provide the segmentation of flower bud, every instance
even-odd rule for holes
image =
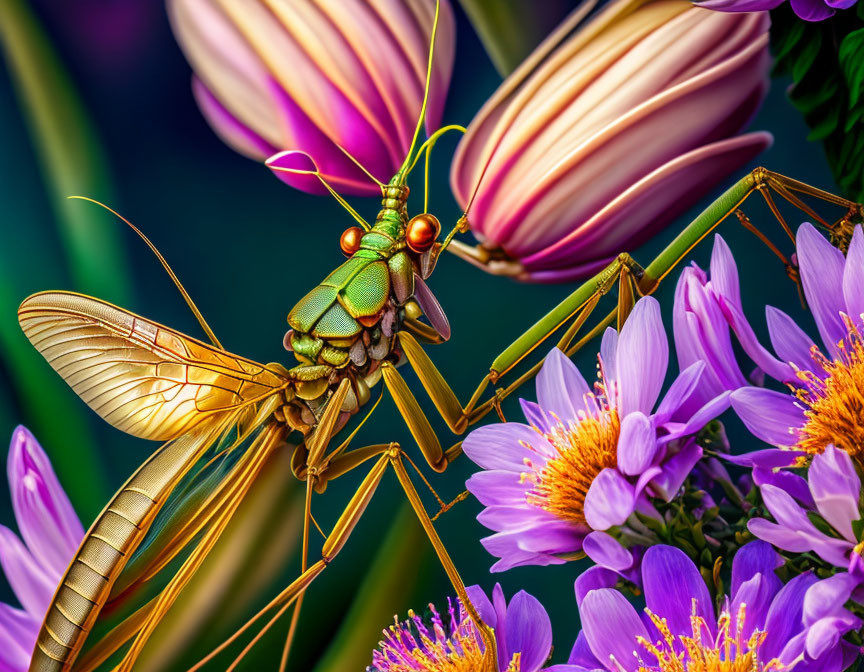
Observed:
[[[175,34],[194,71],[193,88],[197,103],[215,132],[237,152],[261,162],[287,149],[309,154],[324,177],[341,194],[378,196],[380,189],[345,155],[347,151],[381,181],[386,182],[396,173],[407,153],[421,109],[436,0],[384,0],[374,3],[363,0],[334,0],[269,3],[258,0],[240,3],[235,0],[168,0],[168,9]],[[451,6],[442,0],[436,38],[426,126],[434,130],[439,126],[454,59],[455,25]],[[284,182],[310,193],[326,193],[315,175],[273,171]]]
[[[491,271],[533,281],[554,282],[583,278],[596,272],[621,252],[640,245],[771,143],[768,133],[736,135],[750,120],[763,98],[768,85],[768,14],[724,14],[696,8],[684,0],[616,0],[602,12],[568,37],[566,22],[493,95],[471,123],[454,159],[450,182],[462,208],[471,204],[468,220],[482,247],[473,251],[457,244],[455,250]]]

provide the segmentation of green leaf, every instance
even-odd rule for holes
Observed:
[[[830,19],[820,22],[801,21],[787,4],[772,11],[772,45],[775,55],[775,75],[790,75],[794,81],[789,93],[790,101],[801,114],[811,130],[808,140],[821,142],[836,181],[843,195],[853,200],[864,200],[864,126],[861,122],[864,117],[864,17],[860,2],[857,12],[852,10],[839,11]]]
[[[822,44],[822,36],[821,32],[812,32],[807,37],[805,42],[796,55],[792,67],[792,73],[793,79],[797,82],[801,80],[807,73],[819,54]]]
[[[864,27],[847,35],[840,44],[838,53],[839,61],[849,92],[849,109],[854,108],[861,99],[862,91],[864,87]]]
[[[862,534],[864,534],[864,519],[859,519],[852,522],[852,529],[856,539],[860,541],[862,540]]]

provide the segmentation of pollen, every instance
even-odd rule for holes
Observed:
[[[482,639],[475,625],[463,608],[456,608],[451,602],[445,621],[433,605],[429,605],[430,615],[424,619],[411,612],[408,620],[401,622],[396,621],[385,633],[385,637],[373,655],[373,669],[382,672],[476,672],[483,669],[483,660],[485,649]],[[508,672],[519,672],[518,661]]]
[[[757,630],[745,639],[742,628],[746,620],[746,606],[742,604],[734,618],[728,611],[723,611],[718,619],[716,635],[712,635],[708,625],[703,618],[693,615],[690,619],[692,634],[675,636],[670,631],[666,620],[646,609],[646,613],[659,632],[661,639],[653,644],[640,636],[637,641],[643,651],[636,654],[639,659],[638,672],[785,672],[785,666],[776,659],[765,661],[760,657],[759,650],[766,637],[766,632]]]
[[[796,448],[812,455],[821,453],[831,444],[847,452],[859,466],[864,467],[864,368],[864,342],[858,329],[845,315],[848,337],[838,344],[840,352],[838,359],[828,359],[814,347],[812,356],[817,366],[824,370],[825,376],[821,377],[810,371],[799,371],[798,376],[805,385],[795,393],[805,408],[806,423],[798,432]]]
[[[601,400],[594,399],[598,402],[596,412],[584,415],[577,420],[566,423],[561,422],[550,430],[546,437],[557,451],[558,456],[547,461],[541,469],[527,476],[534,484],[527,497],[529,503],[538,506],[563,519],[581,524],[585,523],[584,506],[586,495],[594,480],[604,468],[617,466],[617,445],[620,432],[620,423],[617,412],[601,404]]]

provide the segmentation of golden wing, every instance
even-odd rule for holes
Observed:
[[[27,298],[18,309],[19,322],[28,339],[83,400],[104,419],[117,428],[140,438],[165,441],[177,438],[206,418],[225,413],[256,402],[292,384],[288,378],[258,363],[226,352],[100,300],[69,292],[43,292]]]

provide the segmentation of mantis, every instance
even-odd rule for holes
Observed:
[[[500,384],[532,351],[560,330],[556,345],[570,356],[611,323],[623,323],[637,297],[652,293],[697,244],[732,214],[772,249],[790,271],[794,266],[738,209],[751,194],[760,193],[788,235],[793,236],[774,199],[777,195],[829,229],[841,245],[864,214],[860,205],[760,168],[750,173],[713,202],[657,258],[645,267],[624,253],[542,317],[497,357],[466,403],[459,400],[424,349],[451,337],[446,315],[425,282],[457,233],[467,230],[467,211],[442,239],[439,221],[426,210],[409,218],[407,178],[424,150],[427,155],[442,129],[414,151],[425,112],[425,98],[412,145],[399,172],[382,188],[382,208],[371,225],[333,191],[357,223],[339,238],[347,259],[290,309],[285,344],[297,360],[296,365],[260,364],[225,350],[162,257],[157,253],[210,339],[209,344],[99,300],[67,292],[44,292],[27,298],[18,310],[21,327],[34,346],[94,411],[116,427],[137,437],[165,442],[127,481],[91,526],[54,596],[35,648],[30,670],[91,670],[118,654],[117,671],[131,670],[153,631],[207,556],[272,453],[291,445],[294,475],[306,485],[300,575],[237,634],[267,613],[276,612],[266,627],[293,605],[295,624],[305,590],[339,556],[386,473],[393,471],[437,554],[443,568],[486,643],[483,672],[499,671],[494,632],[479,618],[407,468],[414,465],[408,450],[392,440],[356,448],[352,444],[362,419],[337,446],[333,441],[371,401],[371,389],[380,383],[393,400],[429,470],[442,474],[461,451],[460,442],[446,449],[433,430],[426,412],[397,367],[410,368],[449,429],[459,436],[489,413],[539,370],[539,362],[507,384]],[[312,494],[324,491],[329,481],[363,468],[366,475],[321,545],[317,560],[311,561]],[[846,210],[837,222],[826,222],[801,199],[816,198]],[[618,291],[615,306],[588,329],[588,322],[605,295]],[[110,615],[118,624],[103,634],[97,632]],[[287,168],[323,177],[312,168]]]

